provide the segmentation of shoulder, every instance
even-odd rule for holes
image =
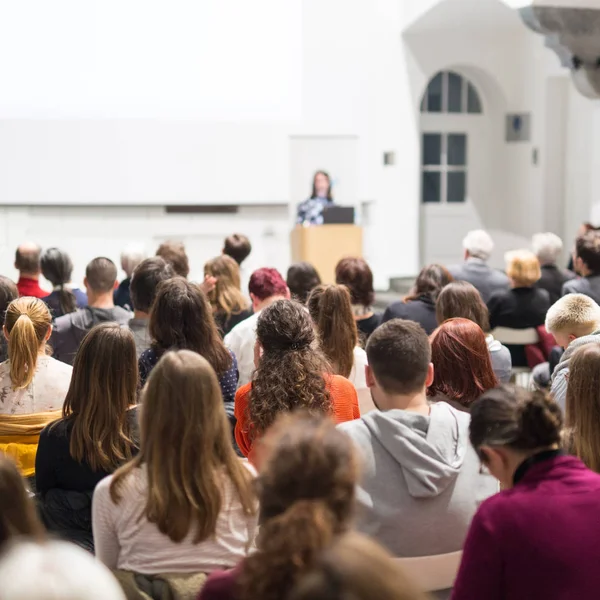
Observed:
[[[69,378],[69,380],[72,375],[73,367],[70,365],[57,360],[49,356],[47,358],[47,368],[54,373],[62,375]]]
[[[489,298],[488,303],[496,303],[504,301],[508,299],[512,298],[512,290],[497,290],[491,293]]]
[[[355,346],[353,353],[355,366],[364,365],[368,364],[367,354],[365,350],[359,346]]]
[[[112,505],[112,501],[110,497],[110,487],[113,481],[114,477],[113,475],[110,475],[100,480],[100,481],[96,486],[94,490],[93,499],[94,503],[106,503],[110,502]]]
[[[240,387],[237,391],[235,396],[236,404],[237,402],[246,400],[252,388],[252,383],[250,382]]]
[[[353,439],[364,437],[368,430],[364,420],[365,416],[360,418],[356,419],[337,424],[336,428],[343,432]]]
[[[73,315],[78,313],[68,313],[70,314],[63,315],[57,318],[54,322],[53,327],[53,331],[56,333],[60,333],[68,329],[72,326],[72,321]]]
[[[407,312],[407,308],[409,304],[401,300],[399,300],[392,303],[386,308],[384,318],[393,318],[398,316],[403,315]]]
[[[65,439],[69,438],[71,429],[67,420],[63,418],[61,418],[47,425],[40,433],[40,443],[44,440],[52,440]]]
[[[355,389],[352,383],[346,378],[340,375],[327,374],[325,377],[327,387],[328,387],[332,395],[355,395],[356,393]]]
[[[567,281],[563,284],[563,293],[571,291],[577,291],[583,287],[581,283],[586,280],[577,278],[574,278]]]
[[[224,341],[227,346],[238,343],[242,341],[252,334],[256,326],[256,322],[258,317],[255,313],[238,324],[225,336]]]

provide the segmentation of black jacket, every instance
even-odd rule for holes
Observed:
[[[435,308],[435,303],[430,297],[423,295],[416,299],[407,302],[399,301],[391,304],[385,311],[382,320],[382,324],[394,318],[398,318],[416,322],[421,325],[428,335],[432,333],[437,327],[437,322]]]
[[[536,283],[536,287],[545,290],[549,293],[551,306],[562,297],[563,284],[576,277],[574,273],[566,270],[560,269],[555,265],[543,265],[541,268],[541,279]]]

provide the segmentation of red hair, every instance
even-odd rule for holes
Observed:
[[[260,300],[265,300],[273,296],[280,295],[285,296],[288,290],[286,282],[278,271],[273,268],[262,268],[253,272],[250,278],[249,285],[249,292],[255,296]]]
[[[432,349],[432,362],[434,366],[434,380],[428,391],[429,396],[443,395],[467,408],[485,392],[498,386],[498,381],[492,367],[490,354],[487,345],[485,335],[479,325],[467,319],[461,318],[453,318],[445,322],[433,332],[430,338]]]

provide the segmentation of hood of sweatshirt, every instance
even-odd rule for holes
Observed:
[[[589,335],[580,337],[572,341],[565,350],[558,365],[556,366],[552,375],[552,381],[559,372],[569,367],[570,360],[577,350],[581,347],[589,343],[600,343],[600,329]]]
[[[363,421],[372,436],[397,463],[402,470],[406,481],[409,494],[416,498],[426,498],[438,496],[455,481],[464,462],[469,442],[468,433],[470,418],[468,414],[457,411],[443,401],[431,405],[430,416],[425,416],[402,410],[392,410],[384,412],[373,411],[363,417]]]
[[[102,308],[88,307],[69,314],[71,322],[73,328],[86,332],[96,325],[107,322],[125,323],[131,317],[131,313],[118,306],[110,308]]]

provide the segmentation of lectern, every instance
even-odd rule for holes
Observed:
[[[314,265],[324,283],[335,283],[335,267],[339,260],[346,257],[362,257],[362,228],[356,225],[340,224],[329,224],[331,225],[311,226],[306,227],[299,225],[294,228],[291,235],[292,262],[306,261]]]

